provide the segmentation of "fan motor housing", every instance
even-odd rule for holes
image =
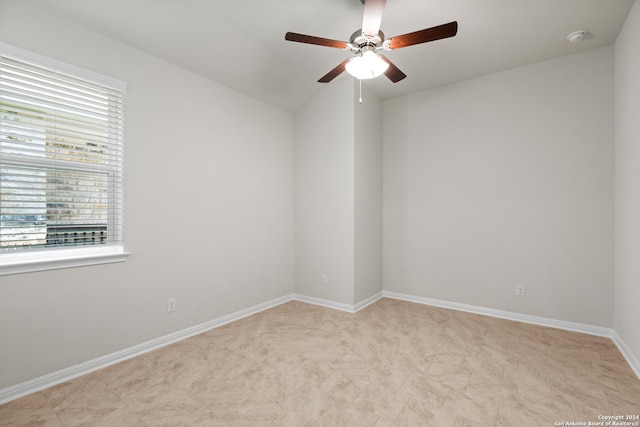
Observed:
[[[359,29],[352,34],[350,38],[350,44],[355,47],[358,47],[357,51],[361,49],[365,46],[370,46],[374,48],[381,48],[385,39],[384,33],[380,30],[377,35],[373,37],[369,37],[364,35],[361,29]]]

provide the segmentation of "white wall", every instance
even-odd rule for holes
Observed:
[[[382,291],[382,126],[381,121],[382,101],[363,84],[364,104],[358,104],[357,80],[344,77],[326,86],[295,115],[295,246],[296,252],[295,273],[295,290],[297,294],[352,306]],[[328,275],[328,285],[321,284],[322,275]]]
[[[613,326],[613,49],[609,47],[522,67],[386,101],[384,105],[384,289],[389,291],[605,327]],[[527,297],[515,297],[515,284],[526,284]]]
[[[293,116],[109,39],[60,19],[24,2],[3,0],[0,11],[0,40],[129,82],[125,107],[125,240],[132,257],[126,263],[0,277],[0,389],[285,295],[293,293]],[[168,297],[177,297],[177,311],[168,315],[166,307]]]
[[[354,251],[354,164],[353,91],[352,81],[348,79],[333,82],[322,89],[315,97],[299,110],[295,117],[295,291],[299,294],[349,305],[353,305]],[[322,285],[320,277],[324,274],[328,276],[328,285]]]
[[[640,3],[636,1],[615,44],[615,304],[614,329],[639,360],[640,358],[640,185]]]
[[[382,102],[368,88],[367,81],[362,83],[363,103],[358,104],[359,89],[354,90],[354,145],[355,149],[354,160],[355,193],[354,208],[354,240],[354,266],[355,270],[354,283],[354,303],[358,303],[381,292],[382,288]]]

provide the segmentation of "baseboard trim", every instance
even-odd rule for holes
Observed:
[[[377,301],[382,298],[383,298],[383,292],[381,291],[367,298],[356,304],[355,303],[354,309],[354,313],[359,311],[363,309]]]
[[[382,298],[384,293],[381,291],[359,302],[354,305],[346,304],[324,299],[298,294],[293,294],[293,299],[303,302],[324,307],[344,311],[353,314]]]
[[[0,405],[36,392],[90,373],[179,341],[226,324],[274,307],[290,301],[294,299],[294,295],[290,294],[221,317],[216,319],[163,336],[104,356],[45,375],[7,388],[0,390]]]
[[[640,363],[623,339],[612,329],[499,310],[441,300],[434,299],[387,291],[382,291],[354,305],[345,304],[299,294],[291,294],[235,312],[207,322],[173,333],[64,369],[0,390],[0,405],[47,388],[132,358],[229,323],[294,300],[343,311],[353,314],[384,297],[477,314],[593,335],[607,337],[613,341],[636,375],[640,380]]]
[[[617,347],[631,368],[640,380],[640,361],[636,358],[631,350],[627,345],[625,341],[621,338],[615,330],[613,330],[611,339]]]
[[[640,363],[631,350],[615,330],[608,328],[541,317],[464,304],[387,291],[383,291],[383,296],[388,298],[401,300],[450,309],[526,323],[587,334],[597,336],[605,337],[611,339],[623,356],[636,376],[640,379]]]
[[[0,405],[39,391],[132,358],[229,323],[288,302],[294,300],[352,313],[359,311],[382,297],[382,291],[354,305],[350,305],[298,294],[291,294],[235,312],[207,322],[173,333],[82,363],[0,390]]]
[[[461,311],[509,320],[566,330],[570,331],[611,338],[613,329],[584,324],[565,321],[536,316],[494,309],[441,300],[415,296],[395,292],[383,291],[385,297],[433,306]]]
[[[354,313],[354,306],[352,305],[341,303],[319,298],[298,294],[294,294],[292,299],[299,301],[328,308],[330,308],[350,313]]]

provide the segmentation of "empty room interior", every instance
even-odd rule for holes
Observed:
[[[335,426],[491,426],[640,425],[640,2],[636,0],[311,0],[135,0],[0,0],[0,426],[235,426],[246,425]],[[352,72],[369,57],[383,67],[359,78]]]

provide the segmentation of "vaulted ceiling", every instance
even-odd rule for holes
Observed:
[[[348,51],[285,41],[284,34],[288,31],[347,41],[352,33],[361,27],[363,7],[359,0],[30,0],[26,0],[87,27],[284,110],[294,112],[322,87],[318,79],[350,55]],[[634,0],[387,0],[381,30],[389,37],[458,20],[458,36],[385,53],[387,57],[409,76],[395,85],[383,76],[374,80],[364,81],[381,98],[386,99],[527,64],[613,44],[632,5]],[[575,30],[587,30],[587,36],[580,43],[570,43],[565,37]],[[338,79],[353,78],[344,72]]]

